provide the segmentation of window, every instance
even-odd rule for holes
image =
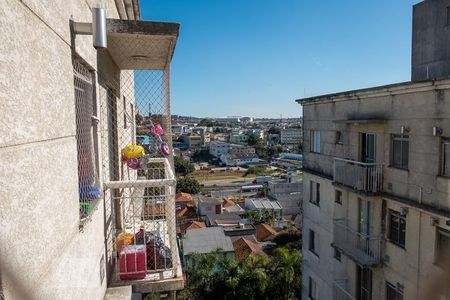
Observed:
[[[308,295],[310,299],[315,300],[319,299],[319,290],[316,282],[310,277],[309,278],[308,291]]]
[[[313,253],[318,256],[317,251],[316,239],[316,235],[314,231],[313,230],[309,230],[309,250]]]
[[[392,167],[403,169],[408,169],[409,144],[409,136],[405,135],[393,135],[392,138],[392,161],[391,163]]]
[[[336,131],[335,139],[335,143],[338,144],[343,144],[342,137],[342,132],[340,131]]]
[[[310,181],[310,202],[315,205],[320,206],[320,184],[312,181]]]
[[[341,251],[335,247],[334,248],[334,258],[340,262],[341,260]]]
[[[441,173],[443,176],[450,177],[450,139],[446,139],[442,141],[442,166],[442,171]]]
[[[362,267],[358,265],[357,268],[357,291],[358,295],[357,299],[366,300],[371,300],[372,298],[372,271],[368,268]]]
[[[436,241],[436,263],[440,265],[445,266],[447,269],[450,264],[450,232],[441,228],[437,228]]]
[[[93,77],[90,71],[82,62],[75,60],[73,65],[74,69],[75,106],[76,128],[77,159],[78,163],[78,176],[80,203],[80,216],[82,219],[90,215],[96,200],[100,197],[100,192],[98,186],[98,154],[97,124],[94,120],[98,120],[95,115],[96,111],[96,102],[94,96],[93,81]]]
[[[342,205],[342,191],[339,190],[335,190],[335,203]]]
[[[450,26],[450,7],[447,7],[446,24],[448,26]]]
[[[403,216],[398,212],[393,210],[389,210],[389,240],[393,243],[399,246],[404,248],[405,246],[406,221],[406,220],[405,216]]]
[[[320,153],[320,131],[311,130],[311,137],[310,144],[311,148],[310,149],[311,152]]]
[[[388,282],[386,282],[386,300],[403,300],[403,295],[401,291],[394,285]]]

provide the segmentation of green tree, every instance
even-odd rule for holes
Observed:
[[[177,180],[176,189],[177,193],[182,192],[193,194],[197,194],[201,191],[201,187],[200,184],[195,178],[191,177],[184,177],[182,178],[178,178]]]
[[[269,134],[280,134],[281,132],[280,128],[276,127],[271,127],[268,131]]]
[[[250,135],[249,136],[247,141],[248,145],[253,146],[255,146],[261,144],[261,139],[258,135],[252,134]]]
[[[194,164],[180,157],[175,156],[174,159],[175,172],[178,174],[184,175],[184,176],[188,174],[193,172],[195,169]]]

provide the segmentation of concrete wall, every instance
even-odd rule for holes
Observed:
[[[358,198],[366,199],[373,204],[373,235],[380,235],[385,238],[383,249],[384,263],[382,267],[373,268],[373,299],[382,299],[386,297],[386,281],[403,286],[404,299],[440,299],[448,289],[448,270],[436,263],[436,232],[438,227],[448,229],[447,222],[450,216],[450,178],[440,176],[440,144],[443,137],[450,137],[450,81],[445,80],[436,82],[408,83],[306,99],[303,104],[305,149],[304,156],[304,228],[303,253],[305,262],[304,273],[304,287],[307,291],[307,275],[312,274],[322,282],[321,290],[326,288],[333,280],[344,278],[348,281],[347,289],[354,295],[356,291],[356,264],[343,255],[340,262],[332,261],[333,253],[330,246],[333,239],[332,218],[345,218],[352,229],[357,229],[358,221]],[[383,194],[379,196],[368,196],[343,188],[342,193],[342,205],[334,204],[335,188],[332,184],[334,157],[360,160],[359,134],[361,133],[376,133],[376,163],[383,163]],[[386,213],[389,208],[400,211],[402,207],[407,208],[406,224],[406,244],[404,249],[395,245],[387,240],[387,232],[388,225]],[[391,167],[391,135],[400,133],[402,126],[409,128],[409,162],[408,171]],[[328,253],[328,258],[321,254],[319,259],[308,252],[308,240],[309,228],[313,228],[319,235],[319,245],[325,245],[326,249],[320,249],[321,253]],[[309,180],[321,183],[321,195],[320,208],[309,203]],[[321,130],[321,154],[310,152],[310,130]],[[443,128],[442,136],[433,136],[433,126]],[[341,132],[341,140],[337,143],[335,134]],[[436,217],[438,224],[433,226],[429,221]],[[332,299],[326,290],[324,299]],[[360,122],[356,120],[373,120],[368,123]],[[346,120],[355,120],[354,122],[342,123]],[[423,192],[420,198],[420,186]],[[326,262],[324,267],[322,261]]]
[[[71,41],[69,23],[71,16],[77,21],[91,22],[92,1],[49,1],[13,0],[4,2],[0,7],[0,83],[0,110],[2,114],[0,129],[0,182],[2,190],[0,209],[0,259],[3,290],[7,299],[103,299],[106,287],[106,269],[104,227],[104,205],[101,200],[89,220],[80,232],[77,159],[75,132],[75,108]],[[93,70],[97,68],[97,52],[92,46],[92,36],[77,36],[75,40],[75,50]],[[106,8],[108,18],[118,18],[113,0],[95,2]]]
[[[439,81],[434,83],[409,84],[391,89],[390,95],[386,95],[387,89],[372,90],[370,97],[364,92],[339,96],[333,101],[319,103],[312,105],[304,104],[303,111],[305,117],[304,126],[305,151],[304,156],[304,167],[329,176],[333,176],[333,158],[338,157],[359,160],[359,132],[372,132],[376,133],[377,146],[376,161],[384,164],[384,175],[383,188],[385,192],[393,195],[419,201],[419,186],[430,193],[423,193],[423,202],[439,209],[450,211],[450,179],[440,176],[440,149],[441,137],[433,135],[433,127],[437,126],[443,129],[442,137],[450,137],[450,96],[449,81]],[[391,153],[391,134],[400,134],[402,125],[409,128],[409,170],[403,170],[390,167]],[[321,154],[310,153],[310,133],[312,129],[321,131]],[[361,124],[342,124],[335,121],[353,119],[368,119],[370,118],[384,119],[385,123]],[[336,144],[336,131],[341,131],[342,144]],[[355,95],[359,95],[360,99],[356,99]]]
[[[447,23],[447,7],[450,7],[450,0],[426,0],[415,5],[413,9],[413,23],[412,46],[412,80],[416,81],[448,78],[450,74],[450,24]]]

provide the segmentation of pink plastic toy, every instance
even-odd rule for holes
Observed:
[[[137,170],[139,169],[141,165],[140,164],[140,160],[136,158],[129,158],[127,161],[127,165],[132,169]]]
[[[164,132],[162,127],[161,125],[157,123],[157,124],[152,127],[154,128],[151,128],[151,130],[152,134],[160,136],[163,135]]]

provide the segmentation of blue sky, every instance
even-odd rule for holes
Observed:
[[[411,30],[412,5],[421,1],[403,0],[378,0],[374,1],[346,0],[315,1],[311,0],[140,0],[142,19],[147,20],[176,22],[181,24],[180,35],[172,62],[171,77],[172,114],[206,117],[217,117],[235,115],[262,117],[297,117],[301,115],[301,107],[293,101],[298,98],[405,81],[410,80]]]

